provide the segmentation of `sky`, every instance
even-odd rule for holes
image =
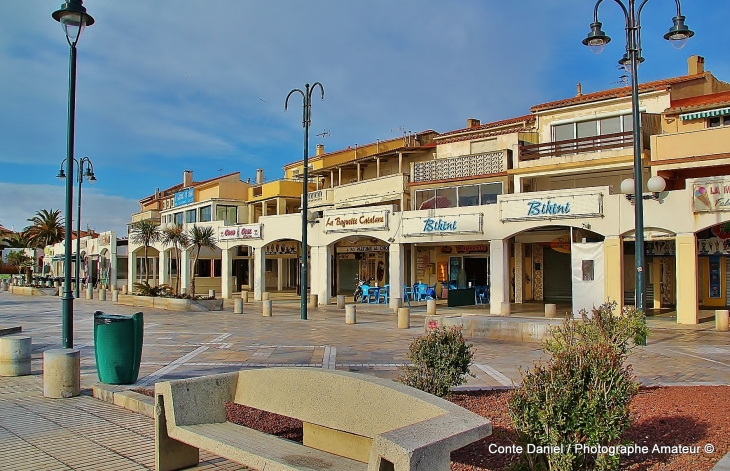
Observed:
[[[126,0],[122,2],[87,0],[83,3],[96,22],[84,30],[78,44],[75,156],[91,158],[97,180],[96,185],[83,184],[81,227],[125,233],[131,215],[139,210],[138,200],[181,182],[183,170],[192,170],[196,181],[238,171],[244,180],[263,167],[267,181],[283,177],[284,164],[302,159],[301,98],[294,97],[287,112],[283,103],[290,90],[319,81],[325,88],[325,100],[313,100],[310,153],[319,142],[331,151],[431,129],[442,133],[465,127],[467,118],[479,118],[482,123],[523,115],[535,104],[575,96],[578,81],[585,93],[621,86],[617,63],[625,48],[623,12],[615,2],[603,2],[598,17],[613,40],[599,56],[580,43],[590,30],[594,0],[270,0]],[[69,50],[62,28],[51,16],[62,0],[28,0],[3,3],[5,21],[0,37],[0,225],[21,230],[38,209],[64,209],[64,184],[55,178],[62,160],[66,157]],[[679,52],[662,38],[677,11],[674,0],[651,0],[644,9],[642,20],[643,63],[638,73],[641,82],[687,74],[686,58],[695,53],[706,58],[706,68],[721,80],[730,81],[729,53],[713,31],[723,31],[730,13],[728,0],[684,0],[682,6],[687,25],[697,33]]]

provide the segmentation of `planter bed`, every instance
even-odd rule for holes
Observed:
[[[156,297],[119,294],[117,304],[141,307],[149,307],[173,311],[190,312],[222,311],[223,307],[223,299],[208,299],[198,300]]]
[[[58,293],[58,288],[50,287],[42,287],[42,288],[22,286],[14,286],[9,286],[9,291],[13,294],[27,296],[56,296]]]

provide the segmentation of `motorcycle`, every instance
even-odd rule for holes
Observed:
[[[361,280],[358,275],[358,277],[356,277],[356,288],[354,294],[354,302],[356,303],[360,302],[363,294],[362,286],[365,285],[370,285],[370,279],[365,280]]]

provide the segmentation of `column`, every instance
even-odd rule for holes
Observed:
[[[521,193],[523,192],[522,185],[522,177],[518,175],[514,175],[514,183],[513,187],[514,189],[514,193]]]
[[[190,250],[182,250],[181,255],[180,266],[178,267],[179,271],[180,281],[180,294],[185,293],[189,290],[190,286],[190,265],[191,261],[190,256]]]
[[[159,252],[158,266],[159,278],[159,284],[170,284],[168,269],[169,261],[169,253],[164,249]]]
[[[330,172],[330,188],[333,188],[334,186],[334,172],[332,169]]]
[[[605,294],[609,302],[617,302],[617,312],[621,312],[624,304],[623,295],[624,288],[623,271],[624,260],[623,259],[623,240],[619,237],[606,237],[604,241],[605,273]]]
[[[253,249],[254,251],[253,269],[250,273],[249,278],[253,277],[254,289],[254,300],[259,301],[262,299],[262,292],[265,291],[265,266],[264,249],[262,247]]]
[[[330,259],[332,250],[329,245],[322,247],[311,247],[311,259],[310,263],[311,273],[311,293],[318,295],[318,301],[319,305],[328,305],[331,299],[330,292],[331,280],[332,276]]]
[[[110,286],[113,290],[117,288],[117,277],[118,275],[117,270],[118,266],[117,253],[112,253],[114,254],[110,254],[110,267],[111,265],[110,274]]]
[[[357,162],[357,177],[356,181],[358,181],[358,183],[361,179],[361,166],[360,162]]]
[[[394,298],[403,298],[404,273],[405,267],[404,258],[405,250],[403,244],[390,244],[389,253],[389,273],[390,307],[398,307],[394,302]]]
[[[380,177],[380,165],[381,161],[379,157],[377,158],[376,159],[376,178]]]
[[[398,152],[398,173],[403,173],[403,156],[401,152]]]
[[[266,216],[267,214],[267,202],[265,201],[263,201],[261,202],[262,206],[262,216]]]
[[[651,279],[646,282],[653,284],[653,290],[654,294],[652,308],[658,309],[662,307],[661,284],[662,273],[661,272],[661,258],[657,257],[654,257],[647,259],[645,263],[648,267],[651,263]]]
[[[342,167],[338,167],[338,186],[341,186],[342,184]]]
[[[677,311],[677,324],[699,324],[698,289],[697,247],[694,233],[688,234],[677,234],[676,239],[676,271],[677,301],[676,305]]]
[[[417,276],[417,245],[412,243],[411,249],[411,253],[410,276],[410,283],[411,287],[417,280],[416,278]],[[437,296],[440,297],[440,293],[437,293]]]
[[[502,240],[490,240],[490,314],[501,314],[501,302],[509,302],[509,238]]]
[[[277,215],[286,214],[286,200],[283,198],[277,198],[276,201],[277,211]]]
[[[128,251],[128,278],[127,283],[128,287],[128,291],[130,294],[133,293],[134,289],[133,285],[136,280],[137,272],[136,256],[134,251]]]
[[[247,208],[248,212],[248,223],[255,223],[255,205],[253,204],[249,204]]]
[[[280,293],[283,289],[284,273],[284,269],[283,260],[285,259],[280,258],[278,259],[277,260],[277,289]]]
[[[221,289],[221,298],[227,299],[231,297],[231,286],[232,278],[231,274],[232,270],[231,256],[230,249],[221,248],[221,276],[222,280]]]
[[[524,263],[524,252],[522,243],[515,243],[515,291],[514,295],[515,303],[524,303],[523,297]]]

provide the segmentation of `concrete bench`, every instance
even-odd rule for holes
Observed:
[[[492,434],[490,421],[445,400],[395,382],[370,376],[340,371],[309,368],[266,368],[157,383],[155,387],[155,421],[156,471],[170,471],[198,465],[200,447],[220,456],[256,469],[271,471],[449,471],[450,452]],[[225,402],[232,402],[298,419],[304,423],[303,445],[228,422],[226,422]]]

